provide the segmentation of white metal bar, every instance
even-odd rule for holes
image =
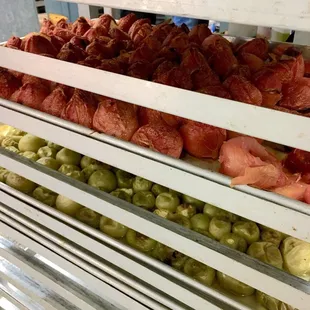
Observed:
[[[34,169],[26,166],[6,157],[2,161],[3,156],[0,158],[5,167],[16,172],[30,179],[85,205],[98,212],[116,220],[152,238],[202,262],[235,278],[273,296],[297,307],[302,309],[305,302],[309,299],[310,303],[310,295],[295,288],[292,283],[288,284],[283,282],[283,273],[279,279],[269,276],[272,272],[274,277],[279,271],[271,266],[267,266],[255,260],[251,267],[244,265],[238,261],[238,257],[242,256],[243,262],[251,260],[248,256],[237,252],[235,257],[227,256],[231,250],[225,250],[225,253],[221,253],[218,245],[216,249],[207,248],[203,245],[207,238],[201,237],[197,234],[191,241],[182,232],[183,228],[174,229],[173,223],[168,223],[162,219],[156,219],[161,226],[151,221],[152,217],[158,218],[156,216],[138,208],[132,206],[133,210],[136,208],[142,213],[138,215],[122,210],[115,205],[102,200],[91,194],[92,189],[85,191],[81,191],[59,180],[51,180],[48,186],[46,181],[49,177]],[[39,219],[40,224],[44,221],[38,213],[28,206],[20,202],[14,207],[27,216],[32,218]],[[65,225],[66,228],[62,229],[58,226],[62,223],[56,222],[51,225],[51,229],[57,229],[56,231],[64,235],[69,234],[72,241],[74,237],[74,231],[69,233],[70,229]],[[82,241],[85,236],[77,236],[75,241],[82,246]],[[5,202],[7,198],[4,194],[0,192],[1,201]],[[83,246],[88,248],[93,241],[87,240]],[[98,245],[94,245],[91,251],[98,253]],[[48,219],[45,224],[48,228],[53,219]],[[149,219],[143,218],[143,212],[149,216]],[[11,205],[14,201],[9,200],[6,204]],[[285,274],[291,281],[294,277]],[[209,240],[207,244],[212,245],[213,240]],[[120,200],[119,204],[127,204]],[[11,161],[13,165],[6,166]],[[167,230],[167,225],[172,228]],[[198,243],[192,240],[198,240]]]
[[[122,309],[130,308],[144,310],[143,304],[155,310],[165,310],[166,308],[157,302],[136,290],[138,286],[133,284],[134,280],[122,282],[126,277],[120,273],[115,272],[117,275],[117,279],[91,265],[78,257],[52,243],[35,232],[31,233],[30,229],[26,229],[17,222],[13,220],[14,225],[13,232],[9,228],[10,234],[6,234],[8,229],[4,229],[3,232],[10,241],[14,237],[13,242],[15,243],[18,237],[13,236],[20,234],[14,228],[16,228],[23,233],[23,239],[28,246],[42,257],[48,257],[50,261],[61,267],[66,269],[70,274],[75,276],[82,280],[92,292],[116,307]],[[27,235],[32,238],[28,240],[26,236]],[[38,241],[40,245],[35,242],[34,240]],[[42,245],[47,247],[47,248],[40,246]],[[102,280],[103,282],[99,281],[98,279]]]
[[[310,18],[309,9],[309,0],[299,0],[295,3],[289,0],[267,0],[257,1],[235,0],[198,0],[194,1],[178,0],[169,0],[165,1],[159,0],[147,0],[143,1],[133,0],[59,0],[57,1],[76,2],[117,8],[130,9],[136,11],[151,12],[169,15],[184,16],[203,19],[208,19],[254,25],[278,27],[283,28],[302,30],[308,31]]]
[[[177,271],[169,266],[161,262],[156,260],[149,256],[137,251],[123,243],[122,243],[83,223],[46,205],[43,204],[38,201],[7,186],[2,186],[0,182],[1,189],[19,199],[33,206],[54,217],[87,234],[92,237],[97,239],[129,256],[134,258],[143,264],[150,266],[160,271],[162,275],[174,279],[179,282],[181,282],[197,291],[201,291],[205,294],[232,306],[239,310],[243,309],[247,309],[247,303],[244,303],[245,307],[231,299],[231,297],[220,294],[209,287],[202,284]],[[9,204],[11,199],[15,201],[14,197],[6,196]]]
[[[107,277],[101,272],[96,271],[86,263],[82,263],[82,259],[75,258],[72,254],[70,255],[56,246],[52,246],[51,250],[41,245],[44,244],[44,239],[37,234],[36,237],[41,244],[28,237],[34,237],[32,236],[27,237],[27,233],[21,233],[15,229],[1,222],[0,221],[1,232],[5,237],[9,239],[27,246],[32,250],[60,266],[78,278],[83,280],[87,285],[90,290],[99,296],[108,301],[112,304],[122,309],[145,310],[145,307],[131,298],[127,296],[127,294],[137,300],[141,300],[141,296],[134,294],[134,291],[127,285],[120,285],[115,282],[111,282],[115,288],[105,283]],[[146,303],[150,306],[154,307],[154,309],[162,309],[153,304]],[[91,273],[83,271],[91,269]],[[62,257],[68,258],[66,260]]]
[[[27,246],[22,245],[19,243],[13,242],[1,237],[0,244],[3,248],[13,256],[19,259],[20,261],[25,262],[33,269],[42,274],[74,294],[96,309],[100,308],[108,310],[126,310],[123,308],[118,307],[109,300],[104,299],[94,292],[96,290],[90,291],[89,287],[85,281],[78,278],[67,270],[65,270],[60,266],[41,255],[36,253]],[[28,275],[22,270],[17,267],[10,262],[4,261],[3,265],[7,273],[11,274],[16,279],[25,279],[24,281],[29,282],[29,286],[33,286],[38,287],[38,294],[44,294],[63,304],[63,302],[68,303],[68,308],[72,308],[76,309],[76,305],[70,305],[66,300],[55,294],[55,292],[37,284],[36,279],[30,279]],[[2,281],[2,287],[7,288],[10,292],[14,291],[14,287]],[[25,300],[27,305],[27,299],[25,295],[24,298],[17,298],[19,295],[11,294],[17,299]],[[94,287],[98,292],[98,286]],[[160,310],[164,310],[161,307]]]
[[[68,238],[86,249],[128,272],[138,278],[152,285],[177,299],[182,302],[189,305],[195,304],[195,308],[201,310],[208,308],[209,309],[220,309],[214,305],[184,288],[179,286],[162,276],[154,272],[132,260],[126,257],[81,233],[45,215],[41,212],[37,211],[22,203],[20,211],[22,208],[29,216],[29,212],[37,219],[37,215],[40,219],[38,222],[50,229]],[[68,243],[60,241],[59,245],[77,255],[78,250]],[[52,239],[53,242],[57,242],[57,240],[48,235],[47,231],[42,232],[37,226],[36,230],[42,234],[45,238]],[[5,211],[1,205],[0,207],[1,211],[0,216],[2,220],[4,211],[9,215],[9,212]],[[169,308],[181,310],[182,308],[172,304],[171,303]],[[27,221],[22,221],[22,224],[26,225]]]
[[[13,298],[21,304],[27,309],[38,310],[43,310],[43,308],[31,298],[31,294],[30,296],[27,295],[16,287],[11,283],[11,278],[9,277],[14,277],[15,274],[9,270],[8,270],[7,266],[10,263],[3,260],[1,262],[0,268],[1,266],[1,272],[5,274],[7,277],[8,281],[2,277],[0,277],[0,291],[5,292],[5,293]]]
[[[10,303],[10,307],[13,308],[9,310],[29,310],[29,308],[27,308],[21,303],[10,295],[5,291],[1,289],[0,290],[0,310],[3,305],[3,310],[4,308],[5,310],[4,306],[8,305],[7,304],[6,301]],[[12,305],[16,307],[14,309],[12,306]]]
[[[184,274],[179,272],[167,265],[133,249],[125,244],[122,243],[83,223],[65,214],[38,201],[33,198],[18,191],[4,184],[0,183],[0,189],[6,193],[29,204],[62,221],[97,239],[130,256],[135,258],[144,263],[157,269],[171,277],[188,285],[196,290],[201,291],[217,299],[220,299],[227,304],[232,303],[231,298],[219,294],[208,287],[190,278]],[[240,305],[239,304],[235,306],[240,310]]]
[[[242,216],[259,223],[306,241],[310,241],[309,220],[310,210],[307,205],[296,201],[292,203],[297,207],[291,208],[286,208],[278,204],[264,200],[228,187],[213,182],[206,179],[155,161],[151,159],[145,158],[116,147],[107,144],[88,137],[93,135],[91,130],[84,131],[88,136],[81,135],[66,129],[58,127],[26,115],[12,111],[6,108],[0,107],[0,121],[5,122],[36,135],[107,163],[124,170],[151,180],[155,182],[215,205],[219,207]],[[32,175],[30,170],[28,178]],[[278,221],[273,221],[275,216]],[[13,160],[12,164],[13,168],[15,164]],[[40,184],[40,179],[36,181]]]
[[[66,310],[65,308],[61,307],[60,307],[59,303],[57,306],[56,304],[52,305],[42,298],[42,296],[37,296],[39,295],[35,294],[32,288],[28,288],[15,279],[13,279],[6,274],[5,273],[1,273],[1,279],[3,279],[12,284],[19,290],[31,298],[31,300],[35,303],[33,304],[38,306],[38,305],[42,307],[42,309],[51,310]],[[58,306],[61,308],[56,308]],[[0,222],[0,226],[1,228],[1,224]]]
[[[310,134],[309,129],[310,120],[304,117],[220,98],[150,82],[66,62],[54,59],[7,48],[0,48],[0,66],[54,81],[132,103],[191,119],[257,137],[310,151]],[[297,124],[294,126],[287,126],[287,124]]]
[[[87,310],[95,310],[95,308],[91,306],[86,302],[75,295],[44,275],[31,267],[26,263],[22,261],[10,253],[3,249],[0,249],[0,255],[5,259],[13,264],[22,270],[32,278],[44,285],[44,287],[48,288],[66,300],[68,300],[71,304],[75,305],[79,308]]]
[[[188,285],[196,290],[201,291],[217,299],[221,300],[225,303],[233,305],[233,303],[232,299],[218,293],[206,286],[177,271],[163,263],[135,250],[127,245],[122,243],[83,223],[42,203],[29,196],[22,193],[4,184],[0,183],[0,189],[6,193],[29,204],[62,221],[97,239],[130,256],[135,258],[144,263],[157,269],[171,277]],[[239,304],[234,305],[234,306],[241,310],[242,306]]]

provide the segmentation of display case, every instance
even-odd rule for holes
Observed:
[[[0,166],[115,221],[173,250],[208,266],[253,288],[246,298],[224,290],[219,276],[211,287],[157,259],[147,251],[142,252],[126,243],[124,238],[116,239],[92,227],[37,200],[28,192],[23,193],[0,182],[0,206],[1,296],[16,306],[32,309],[231,309],[267,309],[255,301],[254,289],[269,295],[297,309],[310,309],[310,286],[308,281],[227,246],[176,221],[172,221],[97,188],[88,185],[34,161],[0,147]],[[196,160],[190,156],[177,159],[102,133],[8,100],[0,99],[0,122],[11,126],[111,166],[139,177],[230,212],[239,218],[254,222],[306,242],[310,242],[310,210],[308,204],[257,188],[245,185],[231,186],[231,178],[219,173],[214,167],[214,161]],[[99,95],[127,102],[136,106],[145,107],[305,151],[310,151],[309,119],[297,113],[293,114],[182,89],[59,60],[14,49],[0,47],[0,67],[80,89]],[[78,3],[171,15],[185,15],[190,17],[256,25],[280,27],[308,31],[310,18],[308,0],[293,3],[285,0],[252,2],[242,0],[226,1],[161,1],[83,0]],[[228,37],[236,46],[249,39]],[[299,47],[307,60],[309,47]]]

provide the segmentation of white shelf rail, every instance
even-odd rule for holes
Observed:
[[[70,255],[72,262],[70,259],[66,259],[66,252],[54,245],[51,249],[44,246],[44,238],[37,236],[38,240],[32,238],[23,232],[19,232],[16,228],[13,228],[6,224],[0,221],[0,227],[1,235],[14,243],[21,244],[29,248],[36,253],[64,269],[72,276],[82,280],[87,285],[87,289],[91,290],[95,294],[109,303],[120,309],[135,309],[144,310],[148,309],[136,300],[138,300],[146,303],[146,305],[158,310],[163,309],[163,307],[156,307],[156,303],[149,303],[147,298],[142,299],[140,294],[135,294],[133,290],[127,285],[120,285],[116,282],[111,282],[107,276],[102,272],[94,272],[95,268],[90,272],[84,267],[88,264],[81,264],[81,260],[74,257],[74,255]],[[8,252],[0,248],[2,255],[9,261],[13,263],[14,257]],[[29,275],[36,279],[43,276],[38,274],[36,270],[32,270],[25,266],[29,271]],[[130,294],[135,300],[126,295]],[[18,261],[16,265],[20,265]],[[20,291],[24,291],[22,287]],[[51,285],[58,285],[56,283]],[[23,267],[22,270],[26,271]]]
[[[190,307],[194,303],[197,310],[201,310],[205,309],[216,310],[221,309],[200,296],[172,282],[161,275],[136,262],[130,258],[128,258],[108,247],[68,226],[45,215],[41,212],[35,210],[23,203],[18,210],[23,212],[22,209],[27,210],[26,213],[32,212],[34,219],[45,227],[65,237],[69,237],[71,241],[79,245],[90,252],[95,254],[127,272],[137,278],[147,283],[172,296]],[[81,249],[75,248],[72,242],[64,242],[63,238],[60,238],[50,234],[46,229],[43,230],[27,221],[22,219],[16,214],[15,215],[0,205],[1,210],[0,215],[0,219],[5,222],[9,222],[8,216],[13,216],[13,221],[17,224],[9,223],[14,227],[18,227],[19,222],[26,228],[36,231],[38,235],[40,234],[47,239],[51,238],[48,243],[53,242],[79,257],[83,257],[87,260],[87,254],[81,253]],[[170,302],[166,297],[166,301],[160,298],[160,296],[157,292],[151,293],[149,290],[149,296],[153,298],[157,293],[157,301],[167,305],[168,309],[179,310],[185,310],[186,306],[181,306],[176,303]],[[92,259],[91,262],[88,257],[88,260],[98,268],[103,268]],[[18,199],[15,202],[11,201],[15,207],[18,203]],[[161,309],[159,306],[155,309]],[[57,226],[53,227],[54,223]],[[243,309],[247,309],[245,306]],[[161,308],[166,309],[166,307]]]
[[[252,25],[276,27],[298,30],[310,31],[310,4],[309,0],[300,0],[296,1],[284,0],[264,0],[258,1],[236,0],[169,0],[165,1],[159,0],[146,0],[142,1],[136,0],[57,0],[68,2],[79,3],[117,8],[136,11],[149,12],[168,15],[179,16],[184,16],[208,20],[208,19]]]
[[[22,292],[26,295],[29,296],[33,303],[33,306],[39,308],[49,310],[57,310],[57,305],[59,308],[59,310],[66,310],[64,307],[58,304],[52,304],[40,296],[34,292],[33,291],[30,286],[26,287],[19,282],[19,281],[15,279],[13,280],[7,275],[3,273],[1,275],[1,279],[8,282],[12,285],[17,289]],[[0,225],[1,227],[1,222]]]
[[[7,48],[0,48],[0,66],[78,88],[132,103],[205,123],[267,140],[310,151],[310,120],[305,117],[290,114],[220,98],[150,82],[66,62],[54,59]]]
[[[206,295],[230,305],[230,307],[235,307],[239,310],[247,308],[238,303],[236,304],[230,296],[228,297],[219,294],[208,287],[194,280],[165,264],[141,252],[137,251],[133,248],[112,238],[105,234],[81,222],[74,218],[69,216],[34,199],[4,184],[0,184],[0,190],[2,191],[7,203],[12,204],[10,203],[16,204],[17,199],[40,210],[54,218],[59,220],[85,233],[89,236],[98,240],[112,248],[126,255],[134,258],[144,265],[148,265],[157,270],[167,277],[173,279],[179,283],[183,283],[189,287],[193,288],[195,292],[199,291]],[[243,298],[244,305],[251,307],[253,302],[250,300],[244,300]]]
[[[25,262],[16,257],[12,254],[3,249],[0,249],[0,256],[22,270],[24,273],[29,275],[38,282],[39,285],[44,285],[44,287],[49,289],[69,302],[69,304],[77,306],[78,308],[90,310],[97,310],[92,306],[91,306],[86,302],[70,292],[60,285],[34,269]],[[37,298],[38,300],[43,299],[39,295]],[[66,310],[65,306],[60,309]],[[58,305],[52,309],[57,309]]]
[[[92,130],[81,127],[61,120],[61,124],[66,124],[70,125],[71,129],[67,129],[55,124],[50,124],[59,119],[51,116],[46,116],[46,122],[25,114],[25,112],[34,110],[15,104],[11,104],[12,107],[17,106],[19,110],[23,110],[24,113],[17,112],[0,106],[0,122],[4,122],[78,152],[114,166],[118,168],[140,176],[183,193],[194,197],[259,223],[306,241],[310,241],[309,221],[310,223],[310,211],[307,205],[296,201],[290,201],[291,207],[285,207],[279,204],[263,199],[251,195],[214,182],[193,173],[176,168],[171,164],[167,164],[155,160],[157,154],[145,149],[145,155],[143,156],[131,152],[120,146],[114,146],[110,143],[96,140]],[[78,133],[74,130],[82,129],[83,134]],[[109,137],[109,141],[117,140]],[[43,114],[36,111],[37,115]],[[283,197],[277,196],[282,201]],[[212,179],[212,173],[208,176]],[[260,191],[262,196],[264,192]],[[1,98],[0,102],[4,102]],[[276,216],[277,220],[273,220]],[[46,187],[49,187],[48,182]]]
[[[30,308],[27,308],[22,304],[15,298],[6,291],[5,291],[1,289],[0,292],[0,306],[1,308],[1,305],[4,310],[6,306],[11,308],[11,310],[27,310]]]
[[[127,203],[82,183],[71,179],[59,173],[32,162],[26,163],[30,160],[24,159],[18,159],[6,151],[1,150],[0,162],[2,166],[48,188],[80,203],[135,230],[179,251],[258,289],[299,308],[306,310],[305,305],[309,304],[310,298],[308,284],[304,281],[258,261],[244,254],[225,247],[210,239],[182,227],[177,224],[169,222],[147,211]],[[100,251],[100,244],[94,240],[87,237],[56,220],[53,220],[49,217],[25,204],[18,201],[14,206],[15,210],[38,221],[46,227],[65,236],[70,236],[70,240],[110,261],[115,261],[116,253],[107,256],[109,251],[105,248]],[[7,201],[5,195],[1,193],[1,201],[9,206],[13,206],[13,201]],[[140,271],[139,277],[145,277],[149,271]],[[182,301],[186,296],[182,294],[177,298]],[[124,267],[127,263],[122,261],[118,265]],[[136,270],[130,266],[128,271]]]

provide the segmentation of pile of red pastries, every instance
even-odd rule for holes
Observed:
[[[95,68],[211,95],[307,116],[310,105],[309,63],[305,63],[302,55],[297,49],[285,44],[280,44],[270,54],[268,40],[256,39],[236,47],[220,35],[212,35],[206,24],[195,26],[190,32],[185,25],[178,27],[167,22],[152,27],[148,19],[137,19],[134,14],[130,14],[116,22],[110,15],[103,15],[94,22],[81,17],[72,24],[61,19],[55,26],[48,20],[44,21],[40,34],[36,33],[30,34],[23,39],[13,37],[8,40],[6,47],[46,56]],[[96,130],[137,144],[174,157],[179,158],[183,149],[195,157],[217,159],[224,140],[240,135],[222,129],[143,107],[139,107],[117,100],[97,95],[10,70],[0,69],[0,97],[8,99]],[[250,184],[263,188],[275,188],[240,179],[234,184]],[[225,156],[221,156],[222,170],[225,174],[235,177],[240,176],[225,169]]]

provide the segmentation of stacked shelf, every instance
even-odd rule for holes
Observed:
[[[96,276],[131,297],[129,309],[149,307],[153,309],[250,309],[256,306],[202,285],[162,264],[103,234],[0,183],[0,232],[5,237],[20,242],[59,264],[58,255],[68,264],[75,264],[71,273],[83,270],[89,277]],[[0,98],[0,121],[108,164],[206,202],[258,223],[305,241],[310,242],[310,210],[307,204],[247,186],[230,187],[230,179],[222,175],[117,139]],[[19,51],[0,47],[0,66],[88,91],[197,121],[304,150],[310,151],[309,120],[304,117],[175,88]],[[299,309],[307,309],[310,302],[310,285],[305,281],[222,245],[197,233],[165,220],[149,212],[58,173],[0,148],[0,162],[3,167],[69,198],[199,261]],[[262,1],[253,3],[245,1],[196,1],[194,5],[185,1],[145,1],[140,4],[135,1],[113,1],[86,0],[78,2],[106,7],[130,9],[173,15],[186,15],[191,17],[305,30],[309,30],[308,0],[292,4],[287,1]],[[76,305],[85,309],[81,303]]]

